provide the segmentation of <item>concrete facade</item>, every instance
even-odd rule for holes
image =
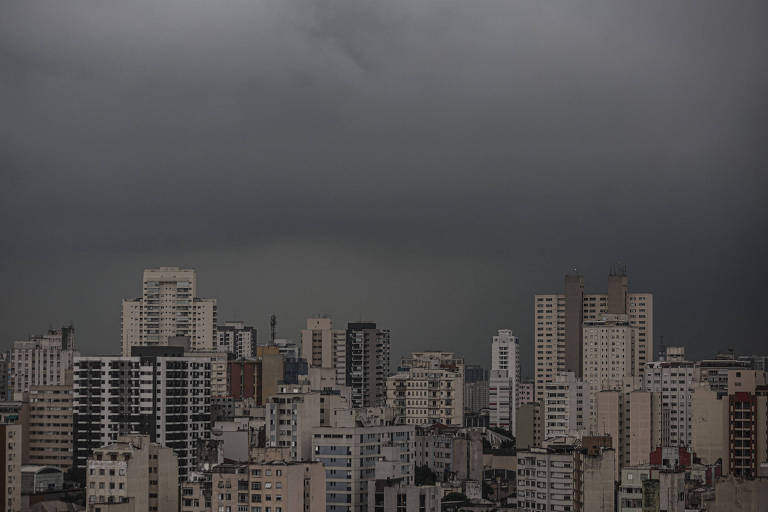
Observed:
[[[21,494],[22,482],[21,470],[22,466],[22,440],[23,432],[22,425],[16,424],[0,423],[0,503],[4,512],[21,512],[22,508]]]
[[[72,467],[73,461],[73,391],[71,386],[33,386],[29,393],[29,413],[28,428],[26,432],[28,439],[28,452],[25,464],[56,467],[66,472]]]
[[[45,335],[32,337],[27,340],[14,342],[12,346],[8,365],[9,371],[10,393],[26,393],[34,386],[52,386],[71,385],[72,379],[72,371],[74,358],[80,354],[75,349],[75,335],[73,326],[48,331]]]
[[[196,271],[192,269],[183,269],[176,267],[163,267],[144,270],[142,282],[142,297],[132,300],[124,299],[122,305],[122,356],[130,356],[132,346],[163,346],[168,344],[168,338],[175,336],[189,336],[192,350],[214,350],[215,344],[217,307],[215,299],[205,299],[197,297]]]
[[[464,365],[462,359],[449,352],[414,352],[408,357],[404,357],[397,373],[387,378],[386,385],[386,405],[394,410],[397,423],[422,426],[436,423],[455,426],[464,426]]]
[[[640,369],[653,358],[653,296],[649,293],[629,293],[625,268],[614,268],[609,276],[608,282],[609,294],[584,294],[584,277],[573,272],[565,276],[564,293],[557,294],[535,294],[534,302],[535,399],[543,403],[546,383],[552,382],[559,373],[571,371],[578,377],[583,377],[583,322],[598,320],[608,314],[626,314],[630,325],[637,329],[636,366]],[[621,305],[621,296],[626,301]]]
[[[178,462],[176,456],[170,448],[164,448],[155,443],[150,443],[149,436],[143,435],[119,436],[117,441],[94,450],[87,462],[86,481],[86,511],[91,512],[106,512],[128,510],[158,512],[178,510]]]
[[[554,382],[545,384],[544,426],[544,439],[556,437],[582,437],[589,433],[589,423],[591,415],[590,385],[576,378],[574,372],[567,372],[557,376]]]
[[[491,364],[489,380],[489,423],[491,427],[504,428],[515,434],[516,426],[515,414],[518,403],[518,388],[520,381],[520,371],[519,338],[513,335],[511,330],[502,329],[492,338],[491,353]]]

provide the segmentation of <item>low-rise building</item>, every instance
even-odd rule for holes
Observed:
[[[212,468],[212,511],[220,511],[305,512],[326,512],[326,485],[325,470],[319,462],[288,462],[279,460],[247,464],[222,464]]]
[[[119,437],[116,441],[96,449],[87,460],[86,481],[86,504],[88,512],[133,511],[165,512],[178,510],[178,496],[179,470],[177,457],[171,448],[166,448],[151,442],[148,435],[128,435]]]

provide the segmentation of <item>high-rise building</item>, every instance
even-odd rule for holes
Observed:
[[[210,439],[211,373],[211,364],[209,358],[185,355],[181,347],[134,347],[132,357],[111,356],[79,357],[75,360],[74,396],[74,452],[76,469],[84,470],[88,458],[94,449],[115,442],[121,434],[148,434],[151,441],[174,449],[178,458],[179,472],[182,479],[194,465],[198,439]]]
[[[255,327],[247,326],[241,321],[230,321],[216,327],[216,335],[215,350],[230,353],[237,359],[255,357],[256,353],[257,339],[257,332]]]
[[[765,372],[753,370],[731,370],[728,377],[729,461],[730,473],[737,477],[753,479],[758,475],[758,469],[768,461],[768,393],[767,376]]]
[[[265,442],[267,447],[282,448],[287,449],[291,460],[308,460],[312,459],[311,446],[312,430],[316,427],[331,425],[336,411],[349,408],[348,400],[335,390],[311,390],[307,384],[281,385],[278,392],[269,398],[265,406]]]
[[[176,267],[161,267],[157,269],[146,269],[143,274],[142,297],[131,300],[122,300],[122,354],[127,357],[131,355],[131,348],[135,346],[168,346],[168,338],[175,336],[189,337],[192,350],[214,350],[216,329],[216,300],[199,298],[197,294],[196,271],[192,269],[183,269]]]
[[[655,361],[646,363],[642,386],[644,390],[657,393],[660,398],[661,416],[661,446],[666,447],[672,446],[690,448],[692,443],[692,403],[696,382],[696,372],[695,363],[674,358],[677,360],[665,361]]]
[[[600,446],[589,448],[581,446],[581,441],[570,438],[563,438],[539,448],[531,448],[517,451],[517,510],[532,511],[550,510],[580,512],[613,512],[615,503],[614,477],[615,473],[615,458],[611,450]]]
[[[18,512],[22,511],[21,493],[22,481],[21,477],[22,457],[22,444],[23,428],[21,424],[0,423],[0,500],[3,512]]]
[[[518,399],[518,386],[520,378],[519,339],[512,335],[512,330],[502,329],[492,338],[491,365],[489,383],[489,405],[490,415],[489,420],[490,426],[510,430],[514,435],[516,428],[516,422],[515,418]]]
[[[308,367],[314,368],[335,369],[337,384],[344,385],[347,381],[347,332],[343,330],[333,329],[332,319],[325,317],[315,317],[306,319],[306,328],[301,331],[301,357],[307,361]]]
[[[599,320],[585,320],[583,328],[584,332],[583,337],[584,348],[583,363],[583,381],[589,384],[590,400],[592,407],[592,415],[590,421],[590,428],[594,427],[595,394],[600,391],[613,390],[622,390],[628,386],[632,389],[639,388],[640,377],[635,370],[637,339],[637,329],[630,325],[626,315],[617,314],[613,315],[606,314]]]
[[[424,352],[414,352],[408,357],[403,358],[398,372],[386,379],[387,406],[394,409],[397,423],[423,426],[435,423],[447,425],[463,426],[464,414],[464,360],[449,352],[428,351]]]
[[[8,352],[2,352],[0,355],[0,400],[6,400],[10,398],[9,393],[9,380],[10,376],[9,371],[9,367],[10,361]]]
[[[178,511],[178,460],[172,449],[151,442],[148,435],[122,435],[105,445],[95,449],[87,461],[86,482],[86,500],[87,512],[104,512],[130,510],[135,511]]]
[[[544,419],[544,439],[550,439],[556,437],[575,437],[580,438],[589,433],[589,425],[591,406],[589,384],[577,379],[573,372],[567,372],[557,376],[555,382],[546,384]]]
[[[45,335],[32,337],[27,340],[14,342],[10,354],[10,392],[15,393],[27,393],[32,386],[48,386],[71,385],[73,358],[80,354],[75,350],[75,338],[74,327],[68,326],[54,330],[50,330]]]
[[[376,322],[351,322],[347,324],[346,337],[346,344],[344,357],[346,369],[346,380],[345,384],[351,388],[352,396],[352,407],[358,408],[383,406],[386,402],[386,379],[389,373],[390,361],[390,330],[377,329]]]
[[[248,360],[233,360],[228,362],[228,395],[237,400],[248,398],[254,398],[258,406],[264,405],[271,396],[278,392],[279,385],[284,379],[283,357],[275,350],[270,353],[263,353],[258,359]]]
[[[533,381],[523,381],[519,383],[518,402],[518,407],[526,403],[530,403],[535,401],[535,390]]]
[[[478,413],[482,410],[488,408],[488,370],[480,366],[474,365],[465,365],[464,392],[464,408],[468,411]]]
[[[33,386],[29,393],[29,412],[28,427],[25,433],[28,439],[28,455],[25,463],[35,465],[56,467],[65,471],[71,469],[73,462],[73,391],[71,386]]]
[[[377,480],[377,473],[386,468],[389,477],[402,481],[402,485],[414,485],[414,449],[415,427],[411,425],[390,426],[386,425],[365,425],[353,419],[349,424],[314,428],[312,437],[313,460],[321,462],[326,467],[326,512],[354,512],[368,510],[369,501],[375,498],[369,495],[369,482]]]
[[[584,277],[574,272],[565,276],[564,294],[536,294],[534,299],[535,353],[535,384],[536,400],[543,403],[546,382],[553,382],[557,374],[571,370],[578,378],[582,378],[584,353],[583,334],[584,322],[599,320],[605,315],[627,315],[629,324],[637,329],[637,340],[636,353],[638,370],[642,370],[643,364],[653,359],[653,296],[649,293],[629,293],[628,280],[625,267],[620,265],[612,267],[608,280],[608,294],[589,294],[584,292]]]

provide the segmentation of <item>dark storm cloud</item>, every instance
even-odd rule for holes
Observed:
[[[766,123],[768,79],[764,2],[537,2],[164,0],[128,2],[10,0],[0,5],[0,127],[2,328],[4,342],[70,319],[77,322],[86,352],[118,341],[120,297],[138,294],[137,277],[145,266],[177,263],[199,268],[201,294],[219,298],[221,317],[239,316],[262,326],[269,311],[279,313],[284,336],[294,336],[303,317],[314,312],[333,313],[338,323],[364,315],[394,329],[395,352],[411,347],[443,347],[486,357],[467,348],[505,326],[520,332],[525,350],[531,345],[531,294],[560,288],[561,274],[574,263],[585,271],[590,289],[602,289],[609,264],[618,258],[629,262],[633,289],[656,292],[656,332],[702,355],[726,346],[759,351],[764,340],[759,316],[766,305]]]

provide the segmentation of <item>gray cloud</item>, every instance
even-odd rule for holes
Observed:
[[[270,311],[279,313],[285,336],[294,335],[305,315],[322,311],[334,313],[338,323],[364,315],[394,329],[395,352],[411,347],[445,346],[483,360],[475,345],[503,326],[517,330],[530,355],[532,293],[560,288],[561,274],[573,263],[585,270],[591,288],[601,290],[611,261],[629,261],[633,288],[657,293],[656,332],[702,356],[728,345],[744,351],[761,350],[764,338],[758,318],[766,304],[766,145],[765,3],[572,1],[568,2],[320,1],[157,1],[121,2],[10,0],[0,5],[0,234],[0,281],[5,284],[0,305],[0,334],[6,342],[71,318],[77,323],[86,352],[119,343],[119,298],[138,294],[137,278],[144,266],[179,263],[199,268],[202,294],[219,297],[222,317],[239,316],[263,326]]]

